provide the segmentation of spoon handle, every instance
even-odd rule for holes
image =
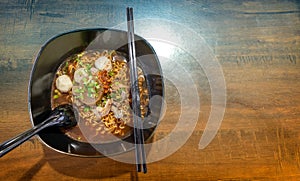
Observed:
[[[0,145],[0,157],[1,157],[10,151],[24,142],[42,130],[47,127],[52,126],[56,123],[56,124],[59,122],[54,121],[53,123],[53,120],[58,118],[58,116],[50,116],[50,117],[41,123],[26,131],[13,138],[6,141],[1,144]]]

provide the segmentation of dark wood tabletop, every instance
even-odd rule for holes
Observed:
[[[53,36],[76,29],[93,28],[110,28],[126,30],[126,6],[134,7],[135,32],[149,41],[158,54],[165,79],[165,110],[153,138],[149,144],[165,140],[164,144],[153,145],[148,152],[148,174],[137,173],[133,164],[117,161],[112,158],[85,158],[66,155],[50,149],[34,137],[0,159],[0,180],[300,180],[300,19],[300,2],[296,0],[226,1],[160,1],[156,0],[144,1],[92,1],[50,0],[46,1],[28,0],[14,0],[8,1],[0,0],[0,143],[32,127],[28,107],[28,85],[34,60],[42,45]]]

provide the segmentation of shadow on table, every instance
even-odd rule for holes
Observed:
[[[110,178],[117,177],[121,175],[128,174],[130,175],[130,180],[138,180],[138,175],[136,171],[136,167],[134,164],[130,164],[122,163],[106,157],[96,158],[98,157],[92,158],[87,158],[72,156],[67,155],[56,152],[43,145],[44,157],[39,161],[24,174],[19,180],[31,180],[34,176],[46,163],[50,165],[54,170],[61,174],[71,177],[82,179],[93,179]],[[116,157],[120,157],[128,159],[135,159],[134,151],[130,151],[128,152]],[[48,178],[51,179],[51,173],[49,173]],[[150,139],[153,140],[153,137]]]

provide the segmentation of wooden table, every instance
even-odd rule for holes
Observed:
[[[0,138],[1,142],[31,128],[28,110],[27,89],[34,56],[46,40],[57,34],[79,28],[110,27],[119,27],[124,30],[125,8],[130,5],[134,8],[135,18],[143,22],[144,27],[136,25],[136,33],[149,40],[157,35],[163,39],[173,38],[178,47],[194,47],[190,50],[176,51],[161,49],[157,39],[152,46],[168,60],[162,60],[162,67],[165,75],[181,75],[172,68],[180,67],[187,71],[193,81],[200,99],[200,108],[195,129],[183,130],[183,134],[191,134],[187,141],[174,153],[164,159],[148,164],[149,173],[145,174],[135,172],[135,165],[120,163],[109,158],[82,158],[69,156],[58,153],[43,145],[37,138],[33,138],[0,159],[0,180],[152,180],[300,180],[300,21],[300,2],[295,0],[285,1],[274,0],[252,1],[176,1],[162,2],[157,0],[147,1],[120,1],[116,2],[106,1],[51,1],[17,0],[7,1],[1,0],[0,5],[0,96]],[[192,55],[198,47],[203,56],[211,55],[216,58],[204,60],[208,62],[215,61],[213,65],[221,67],[211,67],[225,76],[219,79],[226,81],[226,108],[221,104],[219,108],[225,108],[225,113],[220,127],[214,139],[203,149],[198,148],[199,141],[202,136],[211,113],[211,106],[219,106],[211,104],[213,92],[211,86],[217,84],[205,72],[205,64],[197,65],[198,58]],[[179,100],[180,95],[177,87],[170,81],[166,80],[166,111],[153,139],[153,143],[168,136],[178,122],[182,105]],[[173,139],[168,145],[150,150],[149,156],[167,151],[171,145],[181,139]],[[196,41],[199,37],[204,39]],[[198,37],[192,37],[195,33]]]

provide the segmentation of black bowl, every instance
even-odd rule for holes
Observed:
[[[76,30],[58,35],[47,41],[41,48],[35,60],[31,73],[28,92],[29,100],[29,112],[33,126],[43,121],[49,114],[51,110],[51,87],[56,71],[61,63],[72,54],[87,50],[101,49],[116,50],[121,53],[128,54],[127,39],[127,32],[125,31],[110,29],[83,29],[81,30]],[[43,130],[39,135],[40,140],[47,146],[61,153],[77,156],[90,157],[98,157],[119,154],[134,149],[134,138],[132,134],[122,140],[101,144],[81,142],[72,139],[66,135],[58,127],[53,127]],[[162,78],[162,73],[159,61],[155,52],[151,46],[146,40],[139,36],[135,35],[135,42],[137,61],[138,66],[141,67],[145,75],[150,101],[153,96],[159,96],[163,97],[164,88]],[[144,136],[145,140],[149,140],[153,134],[159,121],[163,104],[161,100],[156,99],[155,104],[151,105],[147,116],[144,122]]]

